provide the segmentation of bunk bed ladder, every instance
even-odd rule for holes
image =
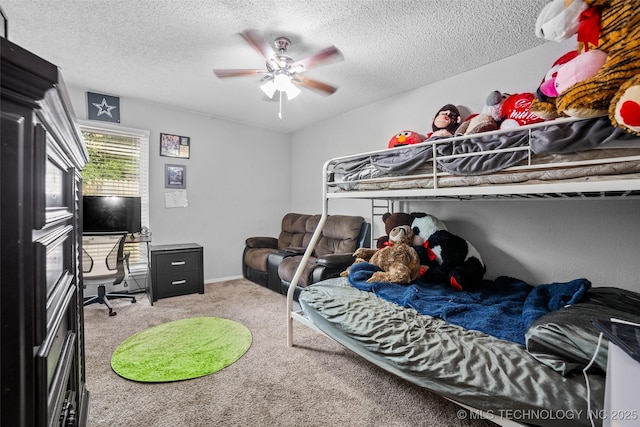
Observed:
[[[371,199],[371,222],[370,239],[372,247],[375,247],[376,235],[381,236],[387,233],[382,232],[378,233],[376,231],[376,226],[383,223],[382,216],[387,212],[394,213],[395,204],[392,200],[384,199]],[[379,217],[379,221],[375,219]]]

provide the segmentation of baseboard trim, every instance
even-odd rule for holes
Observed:
[[[232,276],[221,278],[204,279],[206,280],[204,282],[205,284],[210,283],[221,282],[231,280],[241,279],[244,276],[240,275],[237,275],[239,276]]]

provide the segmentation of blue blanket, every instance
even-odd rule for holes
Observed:
[[[472,330],[477,330],[501,339],[512,341],[524,345],[526,331],[533,322],[544,314],[578,302],[591,285],[587,279],[578,279],[568,282],[532,286],[520,280],[504,276],[498,277],[494,281],[484,280],[481,286],[473,290],[456,291],[447,284],[426,282],[420,279],[406,285],[384,282],[366,283],[373,273],[380,270],[377,266],[363,262],[352,265],[349,270],[348,279],[351,285],[359,289],[372,292],[378,296],[402,306],[412,308],[423,314],[443,319],[450,323]]]

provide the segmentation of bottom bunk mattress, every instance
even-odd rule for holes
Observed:
[[[598,415],[603,414],[607,342],[602,341],[596,362],[588,371],[588,385],[582,370],[596,351],[598,334],[586,326],[594,315],[618,314],[620,307],[602,310],[602,300],[621,301],[620,291],[625,295],[629,291],[619,290],[604,295],[596,288],[591,288],[584,297],[592,304],[579,303],[565,309],[546,314],[532,324],[526,338],[536,342],[537,352],[529,352],[525,346],[451,324],[441,319],[421,314],[414,309],[402,307],[370,292],[353,288],[346,278],[340,277],[310,285],[300,294],[299,301],[305,316],[324,333],[366,359],[390,372],[457,402],[483,411],[489,416],[509,419],[521,424],[545,426],[591,426],[588,414],[596,414],[595,425],[602,425]],[[631,297],[629,313],[640,313],[640,298]],[[558,324],[555,316],[573,319],[567,327]],[[554,352],[545,347],[549,342],[552,348],[561,347]],[[574,352],[569,351],[571,346],[579,346]]]

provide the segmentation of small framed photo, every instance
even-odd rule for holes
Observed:
[[[190,158],[190,137],[161,133],[160,136],[160,156],[182,158]]]
[[[184,189],[186,188],[186,165],[165,164],[165,188]]]

